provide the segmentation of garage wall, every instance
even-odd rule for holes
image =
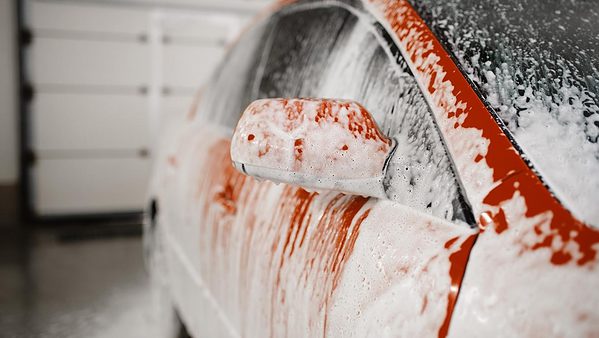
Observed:
[[[0,185],[8,185],[15,184],[17,180],[17,132],[18,134],[17,124],[15,88],[16,78],[16,72],[14,34],[14,9],[12,0],[0,0]]]
[[[205,83],[224,53],[227,44],[253,15],[267,4],[266,0],[189,0],[189,7],[186,0],[114,0],[106,1],[25,0],[24,23],[32,35],[32,42],[24,48],[26,77],[35,94],[28,106],[31,158],[28,170],[30,180],[29,201],[33,214],[43,217],[77,216],[134,212],[142,209],[145,204],[155,132],[161,124],[156,122],[167,116],[187,112],[199,87]]]
[[[30,107],[30,131],[33,136],[31,145],[37,160],[32,170],[32,200],[37,213],[78,213],[127,210],[142,206],[149,164],[146,150],[151,149],[147,131],[128,126],[146,126],[148,98],[150,58],[147,32],[150,14],[159,9],[186,15],[211,12],[230,13],[249,18],[273,0],[118,0],[103,1],[24,0],[26,7],[26,25],[34,34],[33,44],[25,49],[28,80],[35,88],[35,98]],[[162,64],[161,111],[185,111],[198,87],[209,75],[210,64],[216,64],[224,49],[224,43],[229,37],[219,36],[226,30],[202,19],[190,23],[199,27],[188,27],[165,20]],[[0,0],[0,201],[15,200],[18,177],[18,130],[17,61],[14,0]],[[113,59],[120,61],[119,66],[106,69],[93,64],[103,64]],[[194,67],[197,74],[190,74],[187,64],[197,64],[200,59],[206,68]],[[91,175],[95,173],[111,176],[109,181]],[[130,196],[121,191],[123,186],[129,186]],[[119,188],[118,199],[109,187]],[[114,173],[131,176],[117,180]],[[5,213],[0,206],[0,218]],[[112,121],[114,125],[106,125],[106,121]],[[124,71],[109,72],[118,68]],[[99,182],[96,187],[90,181]],[[70,71],[64,72],[65,64]]]

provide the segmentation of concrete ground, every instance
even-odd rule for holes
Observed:
[[[31,231],[26,236],[17,231],[18,235],[2,235],[0,242],[0,337],[151,337],[155,335],[155,312],[147,274],[143,263],[141,237],[134,235],[107,238],[95,235],[91,238],[74,236],[65,236],[63,231],[43,229]]]

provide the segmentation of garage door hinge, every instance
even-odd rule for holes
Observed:
[[[33,35],[32,31],[28,28],[24,28],[26,27],[22,28],[21,27],[19,41],[22,46],[23,47],[30,46],[33,41]]]
[[[37,160],[37,157],[34,151],[32,150],[27,150],[24,155],[25,157],[25,161],[27,164],[27,165],[31,167],[35,165]]]
[[[35,95],[35,91],[34,87],[30,84],[23,84],[21,87],[21,99],[26,102],[31,102],[33,99]]]

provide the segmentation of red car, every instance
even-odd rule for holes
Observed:
[[[577,1],[556,4],[538,0],[480,2],[472,0],[375,0],[371,1],[301,1],[281,4],[255,21],[232,48],[198,103],[186,116],[170,120],[156,156],[146,236],[153,275],[187,332],[196,337],[435,336],[599,337],[599,77],[599,2]]]

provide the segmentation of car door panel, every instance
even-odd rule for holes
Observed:
[[[238,89],[232,84],[218,82],[208,92],[198,111],[180,119],[174,124],[158,157],[157,189],[161,194],[163,228],[170,243],[168,258],[173,271],[169,276],[173,296],[188,327],[198,336],[210,336],[216,333],[247,336],[384,335],[427,333],[445,335],[476,231],[463,224],[462,212],[431,212],[421,200],[422,212],[394,202],[332,193],[307,192],[301,188],[256,181],[239,173],[232,167],[229,152],[230,138],[235,111],[220,111],[238,106],[237,99],[245,100],[253,95],[247,90],[259,89],[260,95],[287,95],[298,88],[291,85],[281,87],[252,73],[255,69],[269,77],[269,69],[261,67],[259,59],[248,62],[259,67],[243,68],[249,80]],[[312,72],[312,77],[298,77],[303,81],[298,93],[319,89],[309,84],[319,72]],[[333,13],[339,28],[348,27],[346,13]],[[269,43],[277,49],[276,40],[265,36],[261,44],[268,56]],[[219,98],[215,87],[233,94],[231,98]],[[326,65],[327,60],[317,58],[305,66]],[[449,194],[451,200],[461,193],[455,185]],[[334,40],[329,45],[342,50],[342,44]],[[294,77],[292,70],[284,70],[278,73]],[[204,317],[207,307],[217,314]],[[384,110],[377,110],[380,119],[385,119]],[[425,105],[423,109],[413,114],[428,114]],[[420,131],[409,136],[413,139],[424,133]],[[414,103],[401,97],[403,104]],[[425,144],[429,150],[436,145]],[[457,216],[457,225],[451,222]],[[390,125],[402,126],[391,121]]]
[[[193,241],[196,251],[189,260],[199,276],[204,293],[209,293],[238,334],[244,336],[276,336],[357,335],[378,335],[387,332],[402,332],[406,334],[421,332],[437,333],[444,326],[449,310],[448,303],[455,300],[456,285],[461,278],[474,231],[467,227],[460,227],[391,202],[329,192],[308,192],[300,188],[257,181],[238,172],[232,166],[229,155],[230,138],[209,125],[189,127],[195,139],[184,139],[193,150],[178,158],[182,167],[193,168],[181,176],[185,186],[181,186],[179,212],[186,215],[185,222],[198,229],[197,237],[182,239],[191,233],[177,234],[177,242]],[[396,318],[404,318],[410,325],[400,325]]]
[[[372,12],[395,34],[394,38],[408,62],[435,116],[453,159],[481,230],[471,254],[449,334],[453,336],[505,335],[510,336],[595,336],[599,333],[598,315],[599,299],[594,291],[599,282],[597,254],[599,239],[599,231],[575,218],[550,192],[504,132],[440,43],[407,1],[374,1]]]
[[[472,336],[504,334],[511,336],[599,336],[598,298],[593,290],[599,283],[597,256],[599,232],[574,218],[551,194],[522,157],[449,56],[407,1],[366,2],[366,15],[373,15],[389,33],[389,49],[396,43],[399,51],[390,53],[402,68],[400,77],[409,81],[351,82],[355,73],[384,69],[363,44],[361,50],[347,51],[339,41],[359,41],[359,35],[340,31],[355,24],[346,14],[335,16],[332,26],[340,30],[328,45],[332,52],[310,53],[308,58],[297,52],[312,39],[300,40],[286,60],[284,48],[275,48],[282,63],[265,63],[277,41],[270,33],[246,44],[259,46],[248,51],[251,60],[241,73],[252,79],[236,90],[227,82],[208,95],[208,104],[179,122],[158,160],[157,189],[166,211],[161,217],[170,242],[169,251],[171,287],[186,324],[196,336],[415,336]],[[317,96],[327,94],[363,101],[389,136],[404,135],[409,140],[428,139],[414,150],[421,155],[440,143],[452,157],[445,160],[443,151],[432,152],[436,170],[448,175],[432,187],[451,187],[442,191],[426,191],[428,197],[413,204],[409,193],[393,202],[324,192],[309,192],[300,188],[257,181],[233,170],[228,153],[230,136],[241,106],[258,97],[287,96]],[[411,125],[403,122],[427,116],[418,110],[421,95],[434,117],[431,123],[420,123],[414,132],[405,132]],[[411,173],[402,178],[406,184],[397,189],[398,193],[417,191],[418,176]],[[400,94],[398,102],[387,102],[375,93],[396,93]],[[320,66],[298,75],[289,65]],[[367,54],[368,67],[354,67],[351,61]],[[307,15],[290,25],[292,33],[306,25]],[[422,94],[405,91],[406,83],[416,82]],[[344,62],[330,63],[338,53],[346,53]],[[479,225],[480,231],[465,226],[464,222]],[[222,106],[236,107],[223,115]],[[317,20],[328,22],[323,11]],[[218,96],[225,88],[231,97]],[[447,205],[433,198],[454,201]],[[328,81],[338,74],[349,76]],[[454,175],[460,184],[451,184]],[[328,7],[310,3],[313,8]],[[318,38],[316,30],[308,35]],[[267,31],[276,25],[270,22]]]

